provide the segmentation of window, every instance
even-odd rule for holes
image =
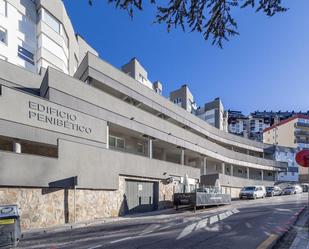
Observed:
[[[18,46],[18,55],[19,57],[33,65],[34,65],[34,54],[24,48],[20,46]]]
[[[6,16],[7,14],[7,4],[5,0],[0,0],[0,15]]]
[[[66,47],[69,47],[69,39],[67,34],[63,26],[61,24],[61,34],[64,40]]]
[[[125,140],[122,138],[115,137],[113,136],[109,136],[109,146],[115,148],[124,149],[125,147]]]
[[[55,31],[60,34],[60,22],[49,13],[45,10],[44,9],[43,16],[43,21]]]
[[[5,43],[3,44],[7,44],[7,33],[6,29],[5,29],[1,27],[0,28],[0,42]]]
[[[137,152],[142,153],[144,153],[144,145],[141,143],[137,143]]]

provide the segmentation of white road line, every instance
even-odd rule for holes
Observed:
[[[126,237],[118,240],[112,241],[109,243],[112,244],[120,242],[127,240],[132,239],[132,237]]]
[[[156,229],[160,227],[160,225],[154,224],[148,227],[141,233],[139,234],[142,235],[143,235],[151,233]]]
[[[96,245],[98,246],[94,246],[87,249],[94,249],[102,247],[104,245]]]
[[[177,237],[177,241],[178,240],[188,235],[193,231],[197,224],[198,223],[194,223],[190,225],[189,225],[183,229],[183,230],[179,236]]]
[[[218,221],[218,217],[216,214],[215,216],[211,216],[209,222],[210,226],[211,225],[217,222]]]
[[[207,226],[208,218],[206,218],[202,220],[197,223],[195,231],[196,230],[198,230],[203,228]]]

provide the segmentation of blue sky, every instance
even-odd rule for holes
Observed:
[[[167,34],[165,25],[153,24],[155,13],[154,7],[148,6],[141,12],[136,12],[132,21],[125,11],[119,10],[106,3],[107,1],[95,0],[92,8],[88,4],[88,0],[64,0],[68,12],[76,32],[82,35],[99,53],[101,58],[119,68],[133,57],[137,57],[146,69],[151,81],[160,80],[163,84],[165,97],[171,91],[187,82],[198,104],[201,104],[220,96],[226,109],[240,110],[246,113],[257,110],[309,110],[309,18],[308,14],[309,0],[287,0],[283,1],[290,10],[285,13],[270,18],[260,13],[256,13],[250,9],[235,11],[234,17],[238,21],[240,36],[232,38],[230,42],[226,43],[224,49],[220,49],[203,40],[202,36],[197,33],[183,32],[179,29]]]

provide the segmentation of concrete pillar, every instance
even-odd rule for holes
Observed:
[[[181,158],[180,163],[182,165],[184,165],[185,161],[185,151],[182,147],[181,149],[181,156],[180,160]]]
[[[149,158],[151,158],[152,160],[153,156],[153,148],[152,143],[153,141],[151,137],[148,137],[148,154]]]
[[[249,171],[250,171],[249,167],[247,167],[247,179],[250,179],[250,175]]]
[[[21,144],[18,142],[14,141],[13,144],[13,152],[17,153],[21,153]]]
[[[222,169],[222,174],[225,174],[225,164],[226,163],[222,162],[222,167],[221,165]]]
[[[206,175],[207,173],[207,157],[204,157],[203,160],[203,174]]]
[[[233,165],[230,165],[230,175],[233,176]]]
[[[107,124],[106,129],[106,148],[109,149],[109,127]]]
[[[263,182],[264,178],[264,172],[265,171],[261,170],[261,179]]]
[[[247,151],[247,155],[250,155],[250,151],[248,149]]]

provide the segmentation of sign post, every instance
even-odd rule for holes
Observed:
[[[305,149],[300,151],[296,154],[296,161],[299,165],[303,167],[308,168],[308,177],[307,175],[308,182],[309,184],[309,149]],[[307,207],[309,213],[309,190],[308,192],[308,205]]]

